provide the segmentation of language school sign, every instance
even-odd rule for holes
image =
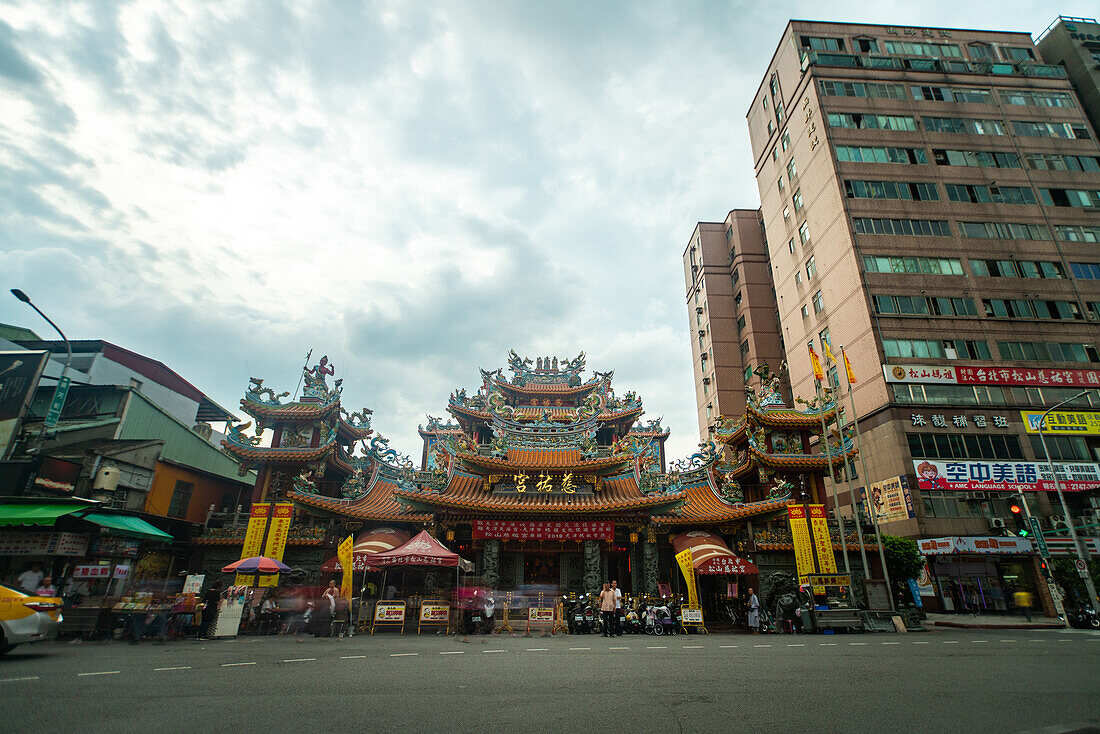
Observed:
[[[536,540],[556,540],[560,541],[587,540],[613,540],[615,523],[607,521],[542,522],[538,521],[507,521],[473,520],[473,539]]]
[[[1008,462],[963,460],[957,461],[939,461],[915,459],[913,463],[919,488],[923,490],[988,491],[1056,491],[1054,477],[1045,463],[1029,462]],[[1054,466],[1063,491],[1082,491],[1100,488],[1100,465],[1093,463],[1055,463]]]

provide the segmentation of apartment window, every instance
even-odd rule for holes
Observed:
[[[846,146],[839,145],[835,148],[837,160],[843,162],[883,163],[906,164],[928,164],[926,152],[922,149],[894,147]]]
[[[876,115],[872,114],[850,113],[828,113],[826,117],[829,127],[856,129],[873,129],[897,131],[917,131],[915,118],[908,116]]]
[[[825,309],[822,293],[823,292],[819,290],[813,295],[812,300],[815,314],[820,313]]]
[[[933,86],[912,86],[911,91],[914,99],[920,101],[941,101],[967,103],[992,104],[994,99],[988,90],[976,88],[952,88]]]
[[[905,89],[902,85],[822,80],[819,85],[824,96],[837,96],[867,98],[886,98],[902,100],[906,98]]]
[[[800,39],[802,49],[821,51],[845,51],[844,40],[841,38],[817,37],[802,36]]]
[[[953,258],[899,257],[869,255],[863,257],[864,268],[866,272],[889,273],[924,273],[954,275],[964,275],[961,260]]]
[[[782,176],[780,176],[777,181],[777,187],[779,192],[783,192],[785,189],[785,185],[784,180]]]
[[[835,365],[827,369],[827,379],[831,387],[835,389],[839,388],[840,385],[838,368]]]
[[[1084,438],[1077,436],[1062,436],[1045,434],[1046,452],[1043,448],[1043,441],[1039,435],[1030,435],[1029,438],[1035,457],[1040,460],[1045,460],[1049,454],[1049,458],[1058,461],[1090,461],[1092,458]]]
[[[809,244],[810,240],[810,236],[808,226],[808,222],[805,222],[800,225],[799,230],[799,237],[800,241],[803,246]]]
[[[914,458],[955,459],[1021,460],[1024,458],[1017,436],[992,433],[979,434],[961,433],[906,433],[910,453]]]
[[[971,271],[976,276],[1016,278],[1050,278],[1059,279],[1065,277],[1061,264],[1057,262],[1045,261],[984,260],[971,260]]]
[[[174,487],[168,511],[167,516],[181,518],[186,516],[194,487],[193,483],[181,480],[177,480]]]
[[[706,416],[708,423],[711,419],[712,415],[712,407],[709,403],[705,407]]]
[[[747,340],[740,343],[740,354],[743,362],[747,356],[749,352],[749,344]]]
[[[892,219],[869,218],[853,218],[853,228],[857,234],[876,234],[918,236],[951,236],[947,221],[935,220]]]
[[[852,198],[884,199],[930,201],[938,201],[939,197],[935,184],[931,183],[884,181],[870,181],[846,180],[844,184],[847,197]]]
[[[781,146],[783,151],[787,151],[789,147],[791,142],[790,137],[789,130],[785,130],[781,137]]]
[[[1072,262],[1070,266],[1071,271],[1074,276],[1081,279],[1096,280],[1100,280],[1100,263],[1082,263]]]
[[[854,39],[854,50],[860,53],[878,53],[879,51],[877,41],[873,39],[863,38]]]
[[[783,213],[783,217],[785,221],[789,223],[790,217],[790,210],[788,206],[784,206]]]
[[[968,50],[970,58],[976,60],[994,60],[995,57],[993,49],[990,45],[978,43],[968,45]]]
[[[773,134],[775,130],[775,126],[773,121],[769,119],[766,126],[767,131],[769,138]]]
[[[965,118],[933,117],[922,117],[926,131],[934,133],[943,133],[977,135],[1005,135],[1005,129],[1002,122],[995,120],[989,120]]]
[[[789,240],[788,245],[789,253],[794,254],[795,250],[794,239],[792,238],[790,239]]]
[[[779,153],[778,146],[772,148],[772,157],[773,161],[778,161],[779,157]]]
[[[1032,153],[1025,156],[1028,166],[1035,170],[1100,172],[1100,158],[1093,156],[1064,155],[1048,153],[1042,154]]]
[[[1021,168],[1020,162],[1017,154],[1006,152],[949,150],[943,149],[933,149],[933,158],[936,164],[942,166],[984,167],[1003,168]]]
[[[1076,108],[1072,95],[1060,92],[1024,90],[1000,90],[1001,101],[1008,105],[1065,108]]]
[[[708,395],[709,391],[709,387],[708,382],[704,381],[702,386],[703,388],[703,394],[704,396]]]
[[[944,184],[949,200],[957,202],[1032,205],[1038,203],[1032,189],[1025,187],[972,185],[960,184]]]
[[[957,222],[961,237],[977,239],[1024,240],[1050,240],[1050,234],[1045,226],[1022,223],[982,222]]]
[[[998,350],[1002,360],[1031,361],[1042,361],[1088,363],[1100,362],[1100,358],[1095,347],[1091,345],[1072,343],[1014,342],[997,342]]]
[[[1019,136],[1068,139],[1091,139],[1087,127],[1082,123],[1058,123],[1035,121],[1023,121],[1013,120],[1012,124],[1015,131]]]
[[[886,357],[909,358],[937,358],[954,360],[959,359],[990,359],[988,344],[983,341],[957,340],[887,339],[883,339],[883,347]]]
[[[1100,242],[1100,226],[1062,225],[1055,225],[1055,231],[1059,240],[1067,242]]]
[[[808,319],[809,315],[808,306],[806,305],[802,305],[801,310],[801,315],[804,320]]]
[[[800,188],[792,194],[792,202],[796,213],[801,211],[803,208],[803,200]]]
[[[802,279],[802,275],[800,270],[796,270],[794,276],[795,282],[797,286],[801,286],[803,281]]]
[[[963,58],[960,49],[957,45],[914,42],[892,41],[886,40],[883,45],[886,53],[910,56],[922,56],[938,58]]]
[[[736,286],[740,280],[739,270],[733,269],[731,277],[731,281],[732,285]]]
[[[876,313],[887,316],[903,315],[942,316],[948,317],[961,316],[977,316],[977,311],[974,302],[967,298],[935,297],[878,294],[871,297]]]
[[[1041,202],[1048,206],[1084,208],[1095,208],[1100,207],[1100,190],[1043,189],[1039,189]]]
[[[734,298],[736,308],[741,306],[742,300],[742,293],[739,291],[737,291]]]
[[[1023,299],[983,299],[986,317],[995,318],[1012,318],[1066,320],[1080,320],[1082,317],[1077,303],[1062,301],[1042,301]]]
[[[737,329],[739,333],[746,327],[746,319],[745,315],[740,315],[736,321]]]
[[[810,279],[814,278],[816,276],[817,272],[815,261],[815,256],[812,256],[807,260],[806,267],[807,278]]]
[[[1001,52],[1006,59],[1017,61],[1031,61],[1036,59],[1031,48],[1023,47],[1001,47]]]
[[[788,162],[786,168],[789,179],[793,182],[797,175],[797,171],[795,161],[793,158]]]

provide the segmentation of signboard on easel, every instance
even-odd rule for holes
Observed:
[[[418,634],[426,626],[448,626],[450,619],[450,603],[444,600],[425,600],[421,602],[419,615]]]
[[[374,615],[371,631],[372,636],[376,627],[387,626],[399,626],[403,635],[403,631],[406,609],[406,603],[403,601],[380,601],[375,604]]]

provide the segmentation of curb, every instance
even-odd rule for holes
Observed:
[[[1005,629],[1019,630],[1036,629],[1064,629],[1066,625],[1050,623],[1014,624],[975,624],[945,621],[934,621],[934,626],[954,628],[971,629],[984,629],[988,630]]]

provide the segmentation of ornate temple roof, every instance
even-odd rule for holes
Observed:
[[[431,513],[411,509],[399,502],[395,496],[397,482],[387,479],[382,479],[375,482],[367,493],[356,499],[341,499],[331,498],[296,490],[289,493],[288,498],[301,505],[354,519],[387,521],[426,522],[432,519]]]
[[[622,466],[635,458],[631,455],[622,455],[585,458],[580,448],[550,449],[524,448],[509,448],[506,457],[468,453],[455,454],[455,458],[468,465],[476,465],[491,469],[508,471],[536,468],[549,468],[596,472]]]

